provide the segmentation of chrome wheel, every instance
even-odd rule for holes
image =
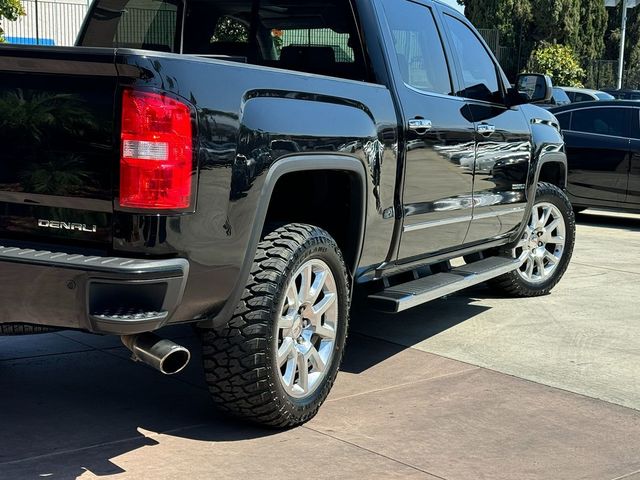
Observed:
[[[543,283],[553,275],[559,264],[565,250],[566,232],[566,225],[563,215],[557,207],[549,202],[535,204],[523,236],[513,252],[515,258],[520,258],[523,262],[517,273],[526,281],[533,284]]]
[[[312,394],[322,382],[330,366],[335,348],[336,332],[338,321],[338,296],[335,279],[328,265],[323,260],[313,259],[304,263],[293,276],[286,289],[278,323],[277,354],[276,358],[282,384],[288,394],[296,398],[304,398]]]

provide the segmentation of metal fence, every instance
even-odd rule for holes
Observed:
[[[2,26],[5,32],[5,40],[10,43],[41,45],[53,45],[70,46],[74,43],[88,9],[87,3],[77,3],[35,0],[22,0],[26,15],[14,22],[8,21],[3,21]]]

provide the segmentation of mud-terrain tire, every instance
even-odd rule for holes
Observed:
[[[259,424],[283,428],[298,426],[313,418],[328,395],[336,377],[343,354],[348,328],[350,289],[346,266],[337,244],[327,232],[318,227],[302,224],[290,224],[276,229],[265,235],[259,244],[246,288],[231,320],[222,328],[200,330],[206,379],[213,400],[220,409]]]
[[[575,241],[575,216],[572,206],[565,193],[555,185],[540,182],[538,186],[534,205],[525,232],[518,243],[507,248],[502,253],[516,257],[526,256],[526,260],[520,268],[488,282],[493,289],[501,293],[518,297],[532,297],[546,295],[554,288],[564,275],[572,257]]]

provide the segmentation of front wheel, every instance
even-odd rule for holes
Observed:
[[[561,189],[549,183],[539,183],[534,204],[525,231],[517,244],[510,247],[506,253],[523,260],[520,268],[493,280],[489,284],[495,289],[513,296],[527,297],[547,295],[563,277],[572,256],[575,240],[575,215],[569,200]]]
[[[235,415],[265,425],[279,427],[297,426],[313,418],[329,393],[340,365],[346,339],[350,296],[347,272],[340,250],[331,236],[320,228],[302,224],[290,224],[268,233],[259,244],[248,284],[232,319],[224,328],[201,331],[206,379],[213,399],[218,407]]]

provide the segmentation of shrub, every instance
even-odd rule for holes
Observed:
[[[532,52],[528,65],[530,72],[535,73],[540,73],[548,75],[552,78],[554,85],[558,85],[576,87],[583,87],[582,81],[585,75],[585,71],[581,67],[575,53],[571,47],[557,44],[545,44],[543,43]]]

